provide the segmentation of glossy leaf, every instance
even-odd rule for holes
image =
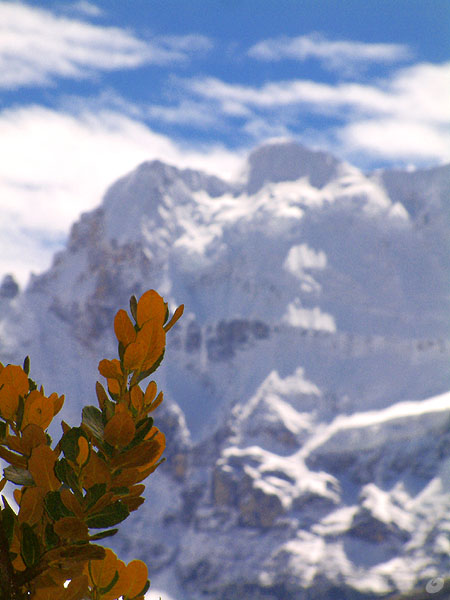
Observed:
[[[23,365],[23,370],[27,376],[29,375],[30,365],[30,359],[28,355],[27,355],[24,360]]]
[[[118,559],[114,552],[109,549],[105,549],[105,556],[102,561],[94,560],[89,561],[87,568],[91,584],[97,588],[107,588],[116,577]]]
[[[157,360],[153,363],[151,367],[141,372],[140,373],[137,378],[136,383],[139,383],[150,375],[157,370],[162,362],[164,355],[165,351],[164,348],[161,354]]]
[[[76,517],[64,517],[56,522],[54,525],[54,531],[59,537],[63,539],[74,540],[87,540],[88,536],[88,528],[84,521]]]
[[[53,521],[57,521],[61,518],[74,515],[65,505],[62,500],[60,493],[56,491],[52,491],[47,493],[44,500],[45,508],[49,516]]]
[[[87,463],[89,457],[90,451],[90,447],[88,442],[86,438],[81,435],[78,439],[79,452],[76,460],[78,465],[82,467]]]
[[[108,585],[98,590],[101,597],[103,597],[103,598],[108,595],[108,591],[109,593],[117,583],[119,579],[119,572],[117,569],[113,578]]]
[[[108,398],[105,390],[102,385],[98,382],[96,382],[96,393],[99,406],[101,410],[103,410],[105,403],[105,402]]]
[[[123,362],[125,369],[130,371],[139,368],[143,361],[145,357],[147,349],[145,345],[139,341],[135,341],[128,346],[125,351],[124,356]]]
[[[116,529],[111,529],[101,532],[100,532],[89,537],[89,540],[98,540],[114,536],[118,531],[117,527]]]
[[[128,468],[122,470],[113,476],[112,483],[113,481],[114,486],[121,487],[129,487],[133,485],[138,479],[140,473],[137,468]]]
[[[19,403],[19,395],[16,389],[12,385],[8,383],[4,383],[0,389],[0,414],[4,419],[11,422],[14,418],[18,409]]]
[[[57,477],[56,477],[54,469],[56,460],[56,456],[49,446],[43,444],[33,449],[28,464],[28,468],[33,478],[36,485],[43,488],[47,491],[55,491],[59,489],[61,483]]]
[[[184,306],[182,303],[175,311],[172,317],[168,323],[163,327],[166,332],[170,330],[176,323],[182,315],[184,311]]]
[[[158,408],[163,401],[164,395],[163,397],[163,392],[161,391],[156,398],[147,409],[148,412],[152,412],[157,408]]]
[[[151,429],[153,425],[153,419],[151,416],[140,421],[137,428],[136,433],[133,439],[127,448],[132,448],[140,443],[145,437]]]
[[[45,493],[44,489],[40,487],[27,487],[22,494],[20,505],[20,509],[18,515],[18,519],[21,523],[26,522],[31,525],[33,525],[41,520],[43,513],[44,506],[43,505],[43,501]]]
[[[118,447],[124,447],[128,445],[134,437],[136,429],[132,417],[127,413],[116,413],[108,423],[106,424],[104,432],[104,439],[113,446]]]
[[[110,360],[104,359],[99,362],[98,369],[101,375],[102,375],[106,378],[111,378],[121,380],[123,377],[123,375],[120,364],[120,361],[116,359]]]
[[[12,386],[16,391],[18,395],[25,396],[29,389],[29,384],[27,375],[21,367],[16,365],[6,365],[0,373],[0,387],[4,384],[8,384]]]
[[[82,519],[84,515],[82,506],[78,498],[67,488],[62,488],[60,494],[61,500],[66,508],[77,517],[80,519]]]
[[[100,512],[107,506],[111,504],[115,501],[114,492],[108,491],[102,496],[89,508],[88,513],[92,515],[96,514]]]
[[[130,303],[129,301],[130,307],[130,311],[135,321],[137,321],[137,300],[135,296],[133,294],[130,298]]]
[[[105,556],[105,549],[101,546],[90,544],[86,544],[84,545],[80,545],[57,549],[59,557],[68,559],[83,560],[102,560]]]
[[[21,428],[25,428],[29,424],[34,424],[40,426],[44,431],[52,421],[54,412],[53,407],[53,401],[49,401],[42,393],[37,390],[33,390],[26,399],[24,406],[24,413]]]
[[[110,470],[104,460],[100,458],[96,452],[91,452],[89,460],[83,471],[83,484],[86,489],[97,483],[104,483],[109,484],[111,480]]]
[[[118,395],[120,394],[121,389],[119,381],[115,379],[109,378],[111,379],[107,379],[108,389],[108,390],[110,394],[113,398]]]
[[[31,486],[35,484],[33,477],[29,470],[18,467],[10,466],[4,469],[4,476],[7,480],[12,482],[18,485]]]
[[[144,395],[141,389],[137,384],[136,386],[132,387],[130,393],[130,398],[132,407],[139,413],[142,409],[144,404]]]
[[[61,458],[60,460],[55,463],[54,471],[59,480],[67,485],[76,493],[81,491],[79,482],[76,474],[73,468],[70,464],[65,458]]]
[[[142,594],[148,579],[148,570],[146,564],[139,560],[132,560],[127,566],[126,568],[129,581],[129,585],[126,590],[124,590],[123,596],[130,599]]]
[[[129,514],[128,508],[120,501],[116,501],[116,502],[105,507],[97,513],[89,516],[86,520],[86,522],[89,528],[107,528],[116,525],[125,519]]]
[[[97,501],[106,493],[106,483],[96,483],[87,489],[85,497],[83,499],[84,510],[87,511],[94,506]]]
[[[0,445],[0,458],[5,460],[13,466],[21,468],[25,468],[27,466],[27,462],[25,458],[21,454],[17,454],[6,449],[4,446]]]
[[[36,447],[46,443],[47,441],[45,433],[41,427],[36,424],[32,423],[24,427],[22,433],[21,444],[24,451],[28,456],[31,455],[31,451]]]
[[[139,327],[142,327],[144,323],[151,319],[154,320],[162,326],[164,323],[166,317],[167,307],[162,297],[154,290],[149,290],[143,294],[139,300],[137,306],[137,323]]]
[[[145,501],[145,498],[141,497],[128,497],[123,499],[123,501],[126,505],[129,511],[131,512],[138,509]]]
[[[37,563],[40,555],[40,546],[38,538],[32,527],[27,523],[22,523],[21,528],[21,556],[24,563],[27,567],[32,567]]]
[[[126,311],[122,309],[117,312],[114,321],[114,330],[118,341],[122,343],[124,347],[125,347],[136,339],[136,332],[132,323]]]
[[[58,396],[57,392],[53,392],[48,398],[49,401],[53,403],[53,416],[57,416],[55,415],[60,411],[64,404],[65,395]]]
[[[156,395],[157,390],[157,386],[155,381],[151,380],[153,381],[150,381],[146,389],[144,397],[144,401],[145,405],[150,405],[153,401]]]
[[[55,533],[52,525],[51,524],[47,524],[45,530],[45,541],[46,549],[48,550],[53,548],[59,544],[59,538]]]
[[[103,435],[104,429],[102,413],[99,409],[94,406],[85,406],[82,411],[82,423],[89,431],[95,437],[100,440],[103,440]],[[101,385],[102,384],[98,384],[101,388],[106,397],[106,393]]]
[[[63,435],[60,443],[62,451],[67,459],[75,463],[80,452],[79,438],[82,437],[87,440],[87,435],[84,430],[80,427],[73,427]]]
[[[137,338],[138,341],[146,346],[147,350],[141,366],[141,370],[144,371],[151,368],[160,357],[162,355],[165,345],[165,332],[161,325],[156,320],[151,320],[146,322],[138,333]]]

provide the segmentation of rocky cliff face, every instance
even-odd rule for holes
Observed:
[[[173,307],[183,302],[187,312],[171,334],[159,384],[168,399],[157,418],[168,439],[168,459],[148,488],[147,501],[114,543],[120,551],[148,561],[155,585],[179,600],[241,598],[255,599],[372,598],[412,588],[448,571],[450,547],[449,453],[450,403],[450,360],[449,167],[414,173],[378,173],[368,176],[324,153],[312,152],[290,142],[259,147],[249,158],[246,182],[233,184],[193,171],[182,171],[157,161],[143,164],[108,190],[100,207],[74,224],[66,249],[55,257],[51,270],[34,278],[25,292],[19,294],[9,279],[1,285],[0,355],[3,362],[21,361],[29,353],[34,377],[49,389],[67,393],[65,419],[77,423],[82,405],[93,402],[98,360],[116,355],[111,325],[116,310],[150,287],[159,290]]]

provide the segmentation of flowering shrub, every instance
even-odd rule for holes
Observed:
[[[46,430],[63,405],[64,397],[54,393],[47,396],[29,376],[30,360],[26,357],[23,366],[0,364],[0,458],[9,463],[0,482],[0,491],[8,481],[18,486],[13,493],[19,511],[13,511],[4,495],[0,509],[0,600],[118,600],[142,600],[149,586],[147,566],[142,561],[133,560],[127,565],[110,550],[96,543],[118,532],[115,527],[143,503],[144,480],[161,464],[165,443],[164,434],[155,426],[151,413],[162,403],[163,394],[152,380],[143,389],[140,384],[158,368],[164,356],[166,334],[183,313],[183,305],[178,308],[170,320],[167,305],[157,292],[149,290],[137,301],[133,295],[130,300],[131,319],[126,310],[118,310],[114,320],[114,329],[118,342],[118,359],[99,361],[99,372],[107,380],[107,390],[97,381],[96,388],[98,406],[84,406],[80,425],[72,428],[62,420],[62,436],[55,446]]]

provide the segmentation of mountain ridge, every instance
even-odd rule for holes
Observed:
[[[285,141],[259,148],[250,156],[247,180],[235,183],[155,161],[144,163],[108,188],[100,207],[82,216],[72,228],[66,249],[57,254],[49,271],[33,278],[25,292],[14,295],[9,281],[1,298],[0,343],[1,361],[20,362],[25,354],[31,355],[32,375],[49,390],[67,394],[65,419],[78,423],[81,406],[92,402],[98,359],[115,356],[112,322],[116,309],[127,305],[128,297],[152,287],[164,295],[172,308],[185,302],[187,312],[172,332],[158,383],[167,398],[157,418],[168,439],[168,462],[159,470],[146,502],[114,545],[127,556],[148,559],[156,584],[179,599],[191,600],[235,597],[308,600],[315,597],[371,598],[406,590],[448,572],[450,547],[444,533],[449,529],[448,464],[450,353],[450,267],[446,253],[449,238],[447,167],[410,174],[365,174],[324,154]],[[156,537],[154,541],[145,534],[145,522]]]

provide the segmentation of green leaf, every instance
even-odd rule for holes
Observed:
[[[28,355],[27,355],[24,360],[23,365],[23,370],[26,374],[27,376],[29,375],[30,365],[30,359]]]
[[[106,594],[109,592],[118,580],[119,578],[119,574],[117,570],[116,570],[114,576],[109,584],[103,588],[99,588],[98,590],[101,595]]]
[[[28,377],[29,387],[30,392],[35,390],[37,389],[37,385],[35,381]]]
[[[86,495],[84,496],[83,501],[85,506],[85,510],[88,511],[106,492],[106,483],[97,483],[92,486],[86,491]]]
[[[130,311],[135,321],[136,323],[137,321],[137,300],[135,295],[132,295],[130,298]]]
[[[131,449],[142,441],[153,426],[154,421],[152,417],[148,417],[140,421],[137,426],[137,430],[135,436],[131,442],[123,449],[126,450]]]
[[[27,523],[23,523],[21,526],[22,533],[21,552],[21,556],[23,561],[27,567],[31,567],[35,565],[38,561],[40,556],[40,547],[38,538],[32,527]]]
[[[127,495],[129,492],[130,491],[128,487],[124,486],[120,487],[114,487],[110,488],[110,491],[118,495]]]
[[[129,600],[133,600],[133,598],[138,598],[145,595],[148,590],[150,587],[150,582],[148,579],[144,587],[141,592]]]
[[[77,476],[73,468],[65,458],[61,458],[60,460],[56,462],[54,467],[55,473],[59,480],[67,485],[75,494],[77,498],[81,499],[82,495],[81,496],[80,484]]]
[[[162,361],[164,357],[165,351],[164,349],[161,355],[155,362],[152,366],[152,367],[145,371],[140,374],[138,378],[137,383],[141,382],[142,380],[146,378],[154,372],[159,367],[162,362]]]
[[[22,425],[23,418],[24,412],[24,400],[22,396],[19,396],[18,408],[16,414],[16,419],[17,427],[20,429]]]
[[[6,500],[5,496],[2,497],[4,508],[1,512],[1,517],[4,531],[9,545],[11,544],[13,537],[14,532],[15,520],[16,515]]]
[[[35,485],[34,479],[29,471],[20,467],[10,465],[4,469],[4,476],[7,480],[12,482],[18,485],[31,486]]]
[[[94,540],[98,540],[115,535],[118,531],[117,527],[116,529],[112,529],[97,533],[92,536],[88,537],[90,541]]]
[[[85,521],[89,528],[105,528],[113,526],[119,523],[129,516],[129,511],[125,504],[124,504],[119,500],[112,504],[107,506],[97,513],[88,517]]]
[[[57,546],[58,545],[60,540],[56,533],[55,533],[51,524],[47,524],[46,526],[45,533],[45,541],[46,549],[48,550]]]
[[[94,406],[85,406],[82,411],[82,423],[89,431],[93,436],[102,441],[103,441],[104,428],[102,412],[98,408]]]
[[[85,438],[89,442],[87,435],[81,427],[73,427],[62,436],[60,444],[65,456],[68,460],[75,462],[77,457],[79,453],[79,448],[78,441],[81,436]]]
[[[53,521],[57,521],[61,518],[69,516],[75,516],[73,512],[68,509],[63,503],[61,499],[59,491],[51,491],[46,494],[44,501],[45,507],[48,514]]]
[[[62,548],[59,553],[62,558],[71,558],[87,560],[102,560],[105,556],[105,549],[102,547],[97,545],[84,543],[84,544],[70,546],[66,548]]]
[[[153,373],[160,365],[164,357],[165,349],[164,349],[161,355],[150,368],[145,371],[139,373],[139,371],[134,371],[131,379],[129,384],[131,388],[136,385]]]

